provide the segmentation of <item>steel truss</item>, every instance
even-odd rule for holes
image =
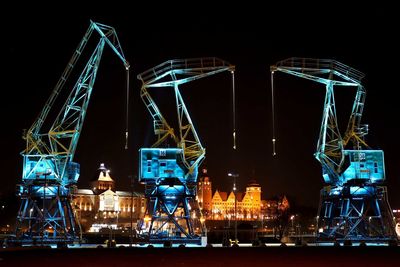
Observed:
[[[218,58],[195,58],[191,59],[180,59],[167,61],[138,75],[138,79],[142,81],[140,95],[153,120],[154,132],[158,140],[149,148],[141,148],[140,179],[146,186],[145,194],[148,200],[148,205],[145,219],[139,223],[139,231],[153,243],[168,241],[187,243],[200,243],[204,232],[202,218],[197,202],[195,198],[196,194],[198,168],[205,156],[205,150],[196,131],[180,91],[179,86],[186,83],[226,71],[231,72],[234,76],[234,66]],[[164,117],[148,91],[149,88],[159,88],[161,87],[171,87],[174,91],[177,113],[179,130],[177,135]],[[174,235],[165,233],[167,227],[172,227],[178,232]],[[171,148],[165,143],[171,139],[177,148]]]

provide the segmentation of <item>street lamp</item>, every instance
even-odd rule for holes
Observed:
[[[316,216],[315,219],[316,219],[315,224],[315,226],[314,233],[316,239],[320,231],[319,230],[319,216]]]
[[[291,231],[293,235],[294,233],[294,223],[295,215],[293,215],[290,217],[291,223],[291,227],[292,231]]]
[[[233,177],[233,189],[235,201],[234,204],[234,223],[235,221],[234,230],[235,244],[238,244],[237,233],[237,202],[236,189],[237,191],[236,184],[236,178],[239,177],[239,174],[233,173],[228,173],[228,176]]]

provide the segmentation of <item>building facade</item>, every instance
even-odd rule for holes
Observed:
[[[76,189],[73,195],[73,203],[78,220],[80,221],[83,232],[97,232],[104,228],[112,228],[117,229],[130,228],[132,220],[135,227],[137,221],[144,216],[146,205],[146,200],[144,194],[139,192],[117,191],[115,187],[115,182],[111,177],[109,171],[102,162],[95,176],[91,183],[91,189]]]
[[[267,200],[262,200],[261,196],[262,192],[261,187],[255,180],[251,180],[246,187],[245,192],[225,192],[217,190],[212,195],[212,183],[206,169],[203,169],[198,184],[198,193],[197,198],[204,217],[210,220],[227,220],[235,218],[235,209],[238,220],[254,220],[275,219],[279,213],[289,209],[289,203],[285,195],[279,198]]]
[[[212,209],[212,185],[211,180],[207,173],[207,169],[203,168],[201,174],[199,178],[197,190],[197,200],[204,217],[206,218],[210,216]]]

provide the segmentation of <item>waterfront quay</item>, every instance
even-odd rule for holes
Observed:
[[[0,266],[48,266],[55,265],[59,267],[66,266],[83,266],[87,267],[112,266],[122,267],[127,266],[187,266],[196,267],[205,266],[209,267],[214,266],[272,266],[276,267],[285,266],[322,266],[326,267],[333,266],[398,266],[399,260],[398,256],[400,252],[399,247],[377,246],[362,247],[358,246],[347,247],[323,246],[310,246],[304,247],[288,246],[284,247],[268,245],[264,247],[207,247],[203,248],[197,247],[174,247],[170,248],[156,247],[151,248],[145,247],[139,247],[93,248],[62,249],[40,248],[27,247],[0,249]]]

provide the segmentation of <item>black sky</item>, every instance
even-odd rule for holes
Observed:
[[[276,74],[277,157],[272,158],[271,141],[271,106],[269,65],[291,56],[335,59],[366,74],[364,82],[367,92],[367,98],[363,122],[370,125],[370,133],[366,140],[372,147],[384,150],[390,204],[395,208],[400,208],[399,186],[400,171],[398,150],[400,152],[397,88],[399,53],[398,28],[399,20],[390,6],[365,6],[361,9],[340,6],[314,7],[286,4],[266,9],[261,6],[221,6],[201,5],[197,6],[173,5],[154,10],[147,6],[122,11],[115,7],[101,12],[91,10],[85,11],[52,6],[49,10],[12,8],[4,22],[7,26],[4,35],[3,64],[6,70],[2,79],[3,93],[2,101],[1,162],[3,173],[2,195],[12,194],[22,172],[22,158],[19,154],[25,147],[21,137],[22,129],[29,128],[40,111],[89,25],[89,19],[112,26],[116,29],[126,57],[131,63],[130,140],[128,152],[124,150],[125,110],[124,67],[106,46],[75,158],[81,165],[80,187],[85,187],[101,161],[107,164],[121,189],[128,189],[128,176],[137,173],[137,152],[140,147],[149,145],[155,140],[151,132],[151,119],[139,97],[140,84],[135,75],[169,59],[217,56],[236,65],[238,151],[233,152],[231,146],[231,114],[230,75],[226,73],[195,82],[181,89],[200,137],[207,151],[205,164],[216,188],[229,191],[230,181],[225,173],[236,169],[240,175],[240,186],[242,190],[250,178],[255,178],[261,185],[266,198],[282,194],[288,195],[300,205],[318,206],[319,192],[323,185],[320,166],[313,156],[315,150],[321,119],[324,89],[321,85],[283,74]],[[338,92],[337,107],[342,125],[347,121],[355,90],[344,88],[342,92]],[[174,105],[174,100],[166,95],[164,105]],[[175,117],[166,119],[173,121]]]

